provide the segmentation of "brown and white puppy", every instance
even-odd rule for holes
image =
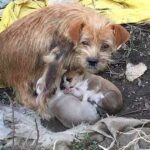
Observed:
[[[116,113],[122,108],[123,104],[122,95],[119,89],[111,82],[99,76],[78,70],[74,71],[71,71],[64,74],[63,80],[62,84],[65,91],[65,93],[73,94],[73,95],[77,97],[82,101],[88,101],[94,104],[99,106],[104,109],[107,113],[114,114]]]
[[[114,84],[107,80],[101,77],[78,70],[74,71],[72,71],[64,73],[61,83],[61,86],[59,82],[54,95],[46,99],[50,99],[48,101],[47,114],[43,114],[44,116],[42,117],[49,117],[47,116],[56,117],[64,126],[68,127],[72,127],[79,124],[83,123],[91,123],[89,124],[95,123],[99,118],[100,120],[101,115],[99,115],[103,113],[103,110],[108,113],[113,114],[117,113],[122,107],[123,104],[121,92],[119,90]],[[42,99],[40,98],[42,95],[44,90],[45,84],[45,75],[43,75],[38,81],[36,87],[36,91],[38,95],[37,98],[37,102],[38,106],[40,104]]]
[[[52,67],[49,67],[49,71],[47,73],[46,85],[47,91],[52,91],[53,85],[52,83],[58,78],[60,70],[63,68],[68,69],[78,68],[82,68],[86,70],[94,73],[99,71],[106,67],[110,60],[111,54],[116,51],[117,48],[128,40],[129,34],[122,26],[114,24],[107,18],[96,13],[96,11],[77,5],[65,5],[55,4],[32,13],[29,15],[17,21],[11,25],[4,31],[0,33],[0,79],[6,86],[10,86],[17,90],[17,94],[21,97],[17,99],[22,103],[26,105],[31,107],[35,106],[35,99],[32,95],[33,89],[32,85],[40,78],[45,70],[46,63],[43,60],[43,56],[48,56],[52,49],[58,46],[60,50],[59,54],[55,62]]]
[[[64,91],[60,89],[60,82],[53,96],[49,97],[47,97],[47,108],[44,109],[48,111],[44,111],[46,112],[39,110],[43,107],[41,107],[42,100],[41,96],[43,96],[43,93],[45,85],[45,79],[44,81],[45,76],[43,75],[37,82],[36,88],[37,96],[38,94],[36,101],[38,107],[40,104],[40,109],[38,110],[42,112],[39,114],[41,114],[43,118],[48,119],[51,117],[55,117],[65,126],[69,128],[74,127],[72,126],[78,125],[82,123],[87,123],[91,124],[96,122],[99,118],[100,120],[100,116],[97,111],[97,108],[89,102],[87,101],[80,101],[80,99],[79,98],[74,96],[74,95],[64,93]]]

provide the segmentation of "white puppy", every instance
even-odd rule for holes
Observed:
[[[69,94],[65,94],[63,90],[62,90],[58,87],[55,93],[48,101],[48,113],[52,116],[56,117],[63,125],[69,128],[82,123],[89,123],[91,124],[96,122],[100,117],[95,106],[90,103],[91,102],[85,101],[80,101],[80,99],[74,96]],[[45,84],[44,81],[44,77],[41,77],[37,82],[36,89],[37,95],[38,93],[37,100],[38,98],[37,104],[39,100],[38,96],[43,92]]]

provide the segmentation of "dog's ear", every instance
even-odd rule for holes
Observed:
[[[74,43],[78,43],[80,39],[81,32],[84,26],[84,23],[81,21],[77,21],[75,22],[74,22],[70,25],[69,30],[69,35],[72,40]]]
[[[116,47],[119,48],[123,43],[127,42],[130,36],[129,37],[129,32],[123,27],[120,25],[116,24],[112,24],[111,26],[110,24],[110,27],[113,31],[114,34]]]

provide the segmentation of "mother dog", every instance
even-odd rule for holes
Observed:
[[[129,37],[129,34],[122,26],[114,24],[108,19],[103,16],[99,15],[93,10],[77,5],[60,5],[52,5],[35,12],[17,21],[0,34],[0,80],[7,86],[14,87],[20,97],[18,99],[22,103],[27,106],[31,107],[35,107],[35,99],[33,96],[33,85],[40,77],[45,70],[47,66],[42,57],[49,55],[50,51],[55,47],[58,46],[60,50],[64,50],[60,53],[63,61],[63,68],[67,69],[78,68],[82,68],[94,73],[99,71],[106,67],[110,60],[111,54],[116,51],[119,46],[127,41]],[[49,72],[49,78],[56,76],[55,72]]]

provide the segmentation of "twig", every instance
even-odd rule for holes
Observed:
[[[108,150],[108,149],[100,145],[98,145],[100,149],[101,148],[103,150]]]
[[[137,139],[134,139],[131,141],[126,145],[120,148],[119,150],[126,150],[128,148],[136,142],[140,140],[140,138],[135,138]]]
[[[12,143],[13,141],[12,146],[12,150],[15,150],[15,123],[14,119],[15,121],[14,116],[14,105],[15,103],[5,91],[4,93],[8,99],[11,105],[12,111],[12,131],[13,129],[12,134]]]
[[[117,116],[122,117],[120,116],[125,116],[133,114],[142,112],[146,111],[150,111],[149,109],[143,109],[141,110],[137,110],[125,113],[117,115]]]
[[[122,76],[125,74],[124,72],[120,73],[114,72],[116,71],[111,70],[111,69],[108,65],[109,72],[105,72],[108,73],[109,73],[110,77],[113,75]]]
[[[115,142],[117,141],[113,140],[109,147],[106,148],[101,145],[97,145],[103,150],[108,150],[112,149],[115,144]]]
[[[149,143],[150,143],[150,141],[148,141],[143,137],[139,136],[141,137],[138,137],[129,142],[126,146],[121,147],[119,150],[125,150],[135,143],[136,142],[137,142],[141,139]]]
[[[23,146],[22,147],[23,150],[26,149],[24,148],[27,143],[28,140],[32,133],[32,131],[28,136],[24,142]]]
[[[148,135],[143,131],[142,130],[145,125],[146,124],[148,123],[143,123],[142,127],[139,129],[134,129],[137,133],[140,138],[141,136],[141,140],[142,139],[146,142],[150,143],[150,135]],[[142,135],[143,133],[143,137]]]
[[[137,133],[134,139],[131,141],[126,145],[119,149],[120,150],[125,150],[130,147],[130,146],[134,144],[135,145],[138,141],[142,139],[143,140],[148,143],[150,143],[150,141],[149,137],[150,135],[147,135],[144,131],[142,131],[143,128],[146,123],[143,123],[142,127],[139,129],[137,129],[133,128],[133,130],[137,132]],[[143,133],[144,136],[142,136]]]
[[[38,125],[36,120],[35,118],[35,122],[37,134],[37,138],[35,142],[35,148],[34,146],[33,150],[36,150],[38,144],[39,138],[39,132]]]
[[[56,150],[56,147],[57,139],[54,143],[53,150]]]
[[[116,140],[113,140],[109,147],[107,149],[109,150],[113,148],[116,142]]]
[[[14,144],[15,146],[15,139],[14,141],[15,135],[15,128],[14,115],[14,103],[13,100],[11,105],[12,107],[12,118],[13,132],[13,145],[12,149],[15,150]]]

